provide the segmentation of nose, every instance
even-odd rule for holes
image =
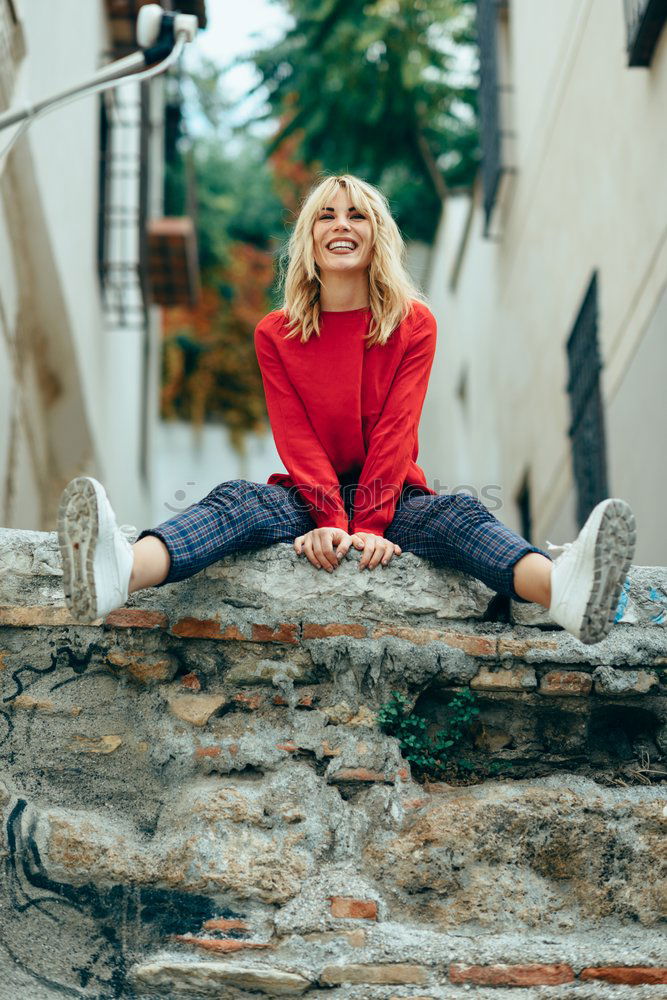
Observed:
[[[334,227],[336,229],[343,228],[349,231],[350,227],[349,222],[345,216],[341,216],[337,221]]]

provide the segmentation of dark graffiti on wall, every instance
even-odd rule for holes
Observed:
[[[171,935],[200,931],[203,923],[214,916],[234,918],[242,915],[225,909],[208,896],[176,890],[126,884],[99,886],[89,882],[74,885],[52,878],[40,853],[37,831],[41,809],[58,803],[57,795],[45,803],[11,793],[11,789],[38,777],[37,771],[45,771],[43,756],[31,766],[31,733],[38,744],[36,731],[24,723],[25,711],[20,716],[24,728],[18,733],[12,703],[29,692],[45,699],[60,689],[94,677],[111,676],[103,645],[91,644],[75,648],[66,641],[51,645],[48,657],[42,649],[32,661],[5,671],[0,726],[0,779],[6,780],[4,847],[0,869],[0,1000],[5,1000],[2,983],[31,981],[47,995],[105,1000],[135,996],[126,976],[131,963],[167,941]],[[12,989],[6,996],[21,997],[21,990]],[[61,768],[54,753],[54,774]],[[98,774],[100,787],[104,784],[104,774]]]

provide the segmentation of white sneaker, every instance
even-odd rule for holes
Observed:
[[[562,554],[555,559],[552,571],[550,617],[585,644],[593,644],[601,641],[609,632],[613,623],[622,587],[633,558],[636,537],[635,518],[630,506],[622,499],[608,498],[595,506],[575,541],[559,546],[546,541],[549,551],[561,550]]]
[[[63,584],[67,606],[77,620],[89,622],[104,617],[127,602],[129,585],[134,559],[129,538],[137,534],[135,526],[125,525],[118,527],[114,513],[102,484],[91,477],[79,477],[72,480],[62,492],[58,514],[58,534],[63,573]]]

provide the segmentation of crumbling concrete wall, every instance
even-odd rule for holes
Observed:
[[[336,574],[321,574],[285,544],[230,557],[188,581],[132,596],[128,606],[89,626],[73,622],[64,605],[55,535],[3,530],[0,534],[0,811],[2,815],[0,897],[0,1000],[55,998],[241,997],[418,998],[491,997],[586,997],[667,997],[667,850],[667,632],[667,571],[634,566],[614,630],[604,642],[588,648],[552,624],[539,607],[503,601],[473,578],[437,569],[409,553],[376,571],[358,572],[358,553],[350,552]],[[442,781],[413,774],[396,739],[379,730],[377,712],[399,690],[435,732],[447,725],[453,696],[470,688],[480,709]]]

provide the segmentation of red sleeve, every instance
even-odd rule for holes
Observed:
[[[318,527],[339,527],[348,532],[348,516],[341,498],[339,480],[330,460],[314,430],[302,400],[292,385],[273,338],[260,324],[256,327],[254,341],[263,381],[269,418],[278,453],[302,499],[309,505],[309,512]]]
[[[381,413],[371,433],[367,454],[359,479],[359,488],[356,492],[354,515],[350,523],[350,532],[363,531],[383,536],[384,530],[394,517],[395,510],[411,461],[416,459],[418,451],[418,427],[436,347],[436,321],[430,311],[425,310],[421,317],[417,318],[408,344],[394,377]]]

